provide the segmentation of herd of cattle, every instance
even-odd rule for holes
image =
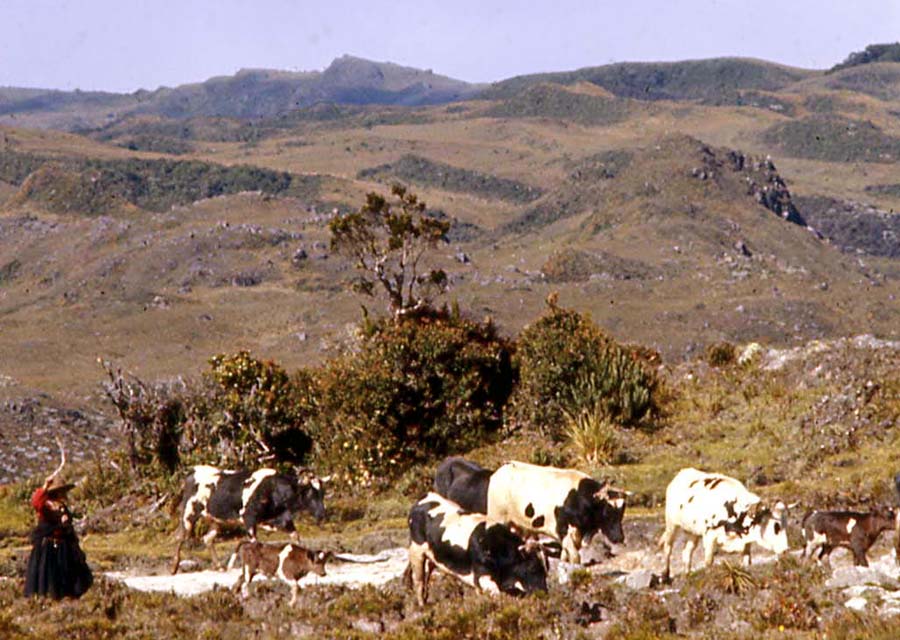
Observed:
[[[610,544],[624,543],[622,523],[628,493],[578,471],[512,461],[493,471],[458,457],[450,457],[437,468],[433,490],[413,505],[409,514],[408,573],[419,605],[425,605],[431,573],[435,568],[477,589],[518,596],[546,589],[550,557],[557,557],[566,562],[580,563],[582,545],[589,545],[599,532]],[[241,563],[242,575],[235,587],[245,594],[256,572],[281,579],[292,587],[291,605],[296,601],[299,580],[310,571],[324,576],[327,560],[353,561],[330,552],[309,550],[297,544],[293,519],[305,509],[319,521],[325,516],[324,486],[327,481],[304,469],[286,475],[271,469],[232,471],[198,465],[186,482],[179,511],[180,527],[172,574],[179,570],[181,549],[202,518],[210,527],[203,539],[217,564],[214,541],[222,524],[239,524],[250,538],[239,543],[228,567]],[[768,504],[731,476],[685,468],[675,476],[666,489],[665,528],[659,542],[665,558],[664,580],[670,580],[673,542],[680,530],[686,537],[682,559],[686,572],[691,572],[694,548],[702,541],[705,567],[711,565],[717,549],[744,554],[746,564],[751,563],[751,547],[754,543],[778,555],[788,550],[787,521],[790,506],[780,501]],[[884,530],[896,528],[900,548],[900,515],[886,507],[868,513],[851,511],[812,511],[803,519],[804,555],[822,560],[836,547],[850,548],[856,565],[867,566],[866,552]],[[257,526],[284,530],[291,535],[290,543],[268,544],[257,542]],[[900,494],[900,473],[894,480]]]

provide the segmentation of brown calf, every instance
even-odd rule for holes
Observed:
[[[846,547],[853,553],[855,566],[868,566],[866,552],[874,543],[882,531],[895,527],[895,515],[892,509],[880,507],[869,513],[846,511],[816,511],[808,515],[803,522],[803,532],[806,543],[803,555],[812,557],[817,548],[821,549],[817,560],[829,555],[835,547]]]
[[[291,586],[290,607],[296,602],[299,586],[299,580],[311,572],[321,576],[325,575],[325,562],[333,557],[332,552],[313,551],[292,543],[279,544],[263,543],[252,541],[243,541],[238,544],[229,565],[229,570],[239,560],[243,572],[234,586],[233,591],[240,589],[243,597],[248,597],[250,583],[257,572],[271,578],[276,576]]]

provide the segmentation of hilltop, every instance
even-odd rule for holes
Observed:
[[[408,106],[446,103],[470,97],[480,88],[475,85],[423,70],[345,55],[336,59],[323,71],[297,72],[263,69],[243,69],[230,76],[214,77],[200,83],[138,91],[131,94],[10,88],[0,88],[0,123],[23,126],[37,126],[69,130],[94,128],[130,115],[152,115],[170,118],[213,117],[264,118],[319,103],[403,105]]]

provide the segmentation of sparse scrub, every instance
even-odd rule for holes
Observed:
[[[792,156],[835,162],[893,162],[900,158],[900,139],[884,133],[878,126],[867,120],[856,120],[832,115],[827,116],[811,116],[778,124],[763,132],[763,139],[768,143],[777,146],[782,152]]]
[[[44,203],[51,211],[93,214],[106,213],[130,205],[153,211],[164,211],[175,205],[185,205],[201,199],[247,191],[259,191],[269,194],[309,193],[310,189],[308,178],[246,165],[226,166],[200,161],[153,160],[136,158],[109,160],[75,158],[50,158],[10,151],[4,153],[0,165],[0,178],[22,187],[17,197]]]
[[[610,125],[624,120],[628,115],[628,107],[626,102],[617,98],[576,93],[559,86],[547,84],[542,84],[531,87],[488,110],[484,115],[501,118],[514,118],[543,117],[570,120],[589,126],[601,126]]]
[[[398,180],[455,192],[468,193],[479,197],[500,199],[516,203],[528,203],[543,195],[540,189],[515,181],[456,167],[407,153],[396,162],[362,170],[356,176],[361,179]]]
[[[719,342],[708,346],[706,353],[706,360],[709,365],[715,367],[724,367],[732,364],[735,362],[737,355],[736,347],[730,342]]]

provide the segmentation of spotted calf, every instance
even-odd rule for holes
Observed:
[[[282,544],[262,543],[254,541],[242,541],[238,545],[229,563],[229,570],[239,561],[242,569],[239,579],[232,589],[236,592],[240,590],[243,597],[248,597],[250,584],[257,572],[270,578],[277,577],[289,585],[291,589],[290,606],[294,606],[298,593],[300,580],[310,572],[320,576],[326,575],[325,568],[326,562],[334,556],[330,552],[310,550],[293,543]]]
[[[814,511],[803,520],[803,534],[806,542],[803,555],[811,557],[818,550],[818,562],[829,556],[832,550],[837,547],[844,547],[852,552],[855,566],[868,566],[866,552],[876,542],[882,531],[895,528],[895,513],[893,509],[881,507],[869,513],[850,511]]]

